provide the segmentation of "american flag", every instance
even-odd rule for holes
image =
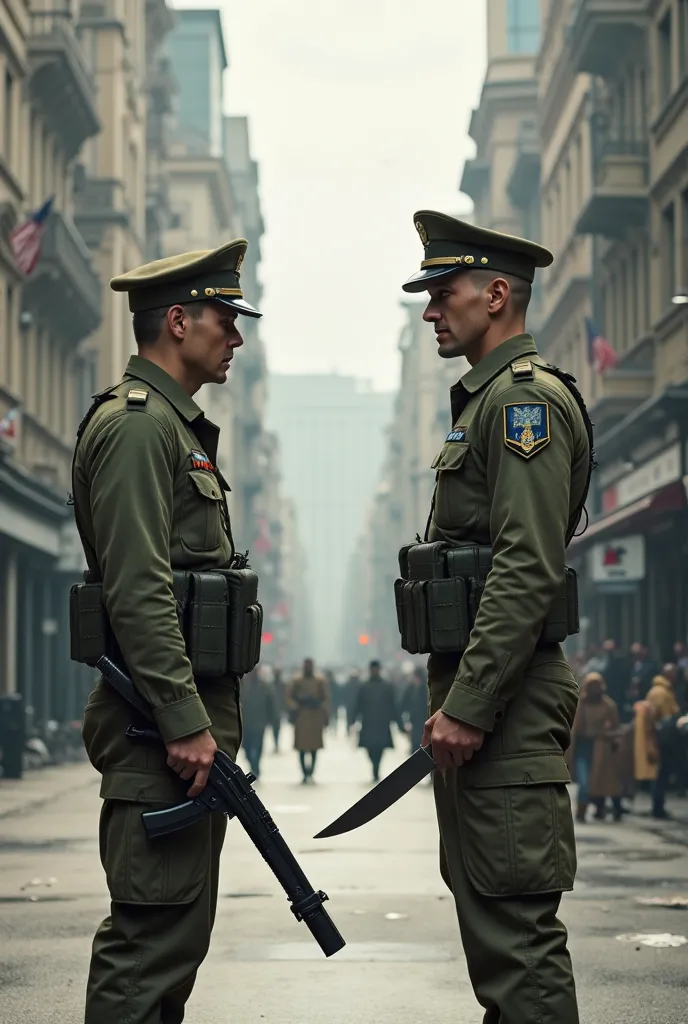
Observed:
[[[590,318],[586,318],[586,325],[588,341],[588,362],[600,373],[606,370],[615,368],[619,360],[618,354],[614,348],[604,337]]]
[[[12,230],[9,236],[10,245],[15,259],[15,263],[20,272],[25,275],[32,273],[40,257],[41,241],[55,196],[50,196],[39,209],[31,214],[27,219]]]
[[[18,413],[18,406],[8,412],[0,421],[0,438],[12,440],[16,440],[16,433]]]

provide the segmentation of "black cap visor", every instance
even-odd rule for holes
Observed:
[[[447,266],[445,265],[425,268],[412,275],[402,286],[402,290],[408,293],[416,293],[427,290],[428,282],[436,280],[440,278],[455,274],[471,269],[468,267]]]
[[[245,300],[238,297],[234,298],[215,296],[213,300],[226,306],[238,313],[253,318],[260,318],[263,314]]]

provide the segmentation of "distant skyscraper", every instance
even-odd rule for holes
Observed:
[[[222,78],[228,64],[219,10],[176,9],[175,14],[175,26],[166,41],[165,50],[170,59],[179,90],[175,99],[176,115],[179,129],[190,152],[217,157],[223,156]]]
[[[311,654],[321,663],[336,662],[341,658],[341,624],[347,567],[357,539],[361,532],[367,507],[378,481],[385,448],[385,428],[391,419],[393,396],[388,393],[375,392],[367,382],[339,375],[270,375],[269,382],[268,426],[279,438],[282,450],[282,468],[285,493],[295,502],[303,545],[306,550],[312,614],[312,633],[309,650],[303,652],[304,656]]]

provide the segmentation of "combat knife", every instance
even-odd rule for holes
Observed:
[[[338,836],[356,829],[372,820],[389,808],[437,767],[432,755],[432,748],[429,744],[419,748],[388,776],[347,810],[313,838],[317,839]]]

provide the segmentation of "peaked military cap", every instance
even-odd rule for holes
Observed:
[[[198,250],[151,262],[114,278],[110,282],[110,287],[115,291],[128,293],[130,311],[135,312],[196,302],[218,301],[239,313],[255,318],[262,317],[261,313],[245,300],[240,285],[240,270],[248,245],[246,239],[235,239],[214,250]]]
[[[425,210],[414,213],[414,223],[425,249],[425,254],[420,271],[412,275],[402,286],[405,292],[417,292],[425,290],[429,281],[463,270],[480,269],[492,270],[522,278],[531,283],[534,279],[535,269],[551,265],[554,257],[547,249],[529,240],[476,226],[438,212]]]

